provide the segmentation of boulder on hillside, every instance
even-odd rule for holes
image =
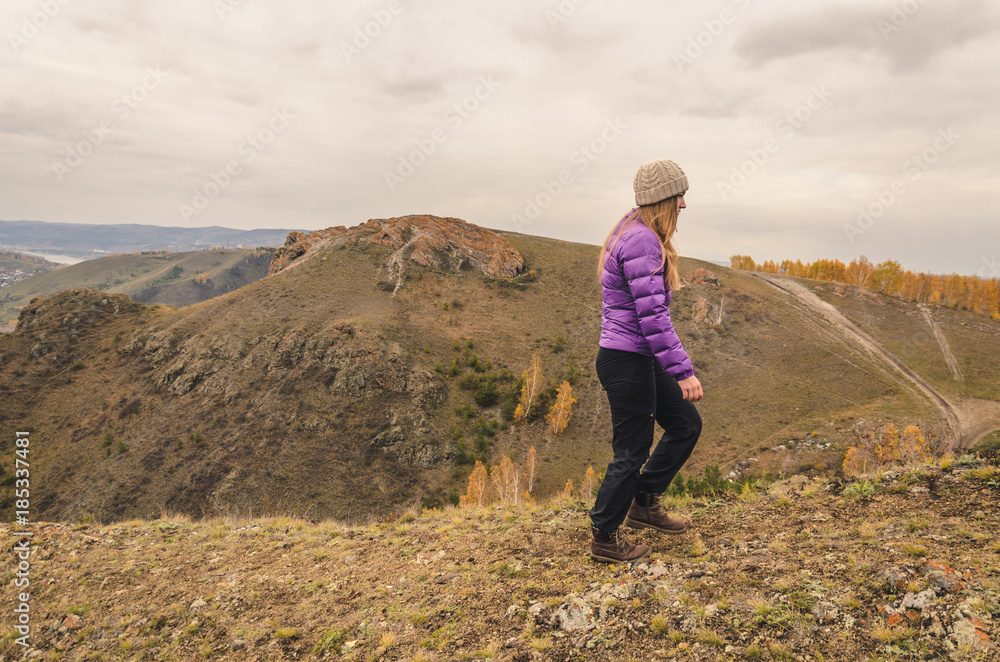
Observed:
[[[695,270],[681,280],[686,284],[691,285],[698,285],[705,284],[715,288],[720,287],[719,279],[716,274],[708,270],[699,268]]]
[[[701,323],[705,321],[708,315],[709,305],[706,298],[701,298],[693,305],[693,320],[697,323]]]

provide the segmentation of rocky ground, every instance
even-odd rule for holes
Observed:
[[[39,523],[32,526],[30,569],[31,648],[22,650],[13,631],[16,559],[9,543],[2,592],[2,659],[83,660],[585,660],[998,660],[1000,632],[1000,469],[968,458],[942,471],[938,466],[851,483],[795,477],[740,496],[674,500],[670,505],[695,521],[689,534],[667,537],[648,530],[630,536],[654,547],[653,558],[633,565],[600,565],[587,558],[587,503],[567,501],[517,507],[435,510],[361,526],[287,519],[190,521],[182,517],[108,524]]]

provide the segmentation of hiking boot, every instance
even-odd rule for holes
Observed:
[[[605,563],[618,563],[632,561],[647,557],[651,554],[651,549],[645,545],[634,545],[628,542],[620,532],[620,529],[613,532],[603,532],[591,526],[592,537],[590,547],[590,555],[593,560]]]
[[[690,526],[688,522],[671,517],[665,511],[659,501],[662,494],[657,494],[641,492],[637,492],[626,517],[625,524],[633,528],[651,528],[664,533],[677,534],[685,532]]]

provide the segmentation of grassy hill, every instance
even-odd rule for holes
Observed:
[[[662,536],[647,529],[628,537],[653,547],[649,561],[617,566],[594,563],[587,555],[589,500],[552,500],[539,505],[417,511],[356,524],[289,518],[222,518],[197,521],[176,514],[104,525],[39,522],[31,527],[31,642],[40,659],[245,660],[537,660],[896,660],[913,659],[995,661],[1000,633],[1000,496],[997,467],[968,460],[944,470],[928,466],[857,483],[795,478],[737,496],[677,497],[669,505],[694,522],[691,531],[679,536]],[[21,651],[9,624],[0,643],[0,655],[12,660]],[[0,588],[3,604],[18,605],[11,565]]]
[[[112,293],[122,293],[141,303],[163,303],[176,306],[185,306],[234,290],[265,275],[273,251],[266,249],[252,250],[220,250],[173,253],[163,251],[121,254],[90,260],[25,279],[0,292],[0,321],[14,323],[20,311],[31,299],[78,287],[86,287]]]
[[[89,290],[68,290],[24,308],[18,332],[0,339],[0,416],[5,426],[31,430],[47,441],[33,458],[33,473],[48,486],[34,504],[49,519],[153,517],[165,508],[194,515],[307,512],[310,517],[352,520],[393,513],[413,504],[441,505],[458,497],[476,457],[493,464],[504,453],[521,465],[531,445],[538,450],[537,494],[557,494],[569,477],[578,483],[589,465],[601,470],[610,458],[608,406],[593,368],[600,325],[600,291],[593,273],[598,247],[514,233],[502,233],[526,261],[522,276],[494,279],[473,268],[439,272],[410,263],[398,292],[384,286],[386,265],[396,254],[380,243],[343,244],[333,237],[285,269],[227,294],[186,307],[148,306]],[[943,437],[948,433],[939,410],[897,371],[843,338],[772,285],[750,274],[682,257],[682,276],[707,268],[719,277],[687,286],[676,293],[671,314],[705,388],[702,438],[683,474],[699,473],[708,465],[771,474],[837,469],[858,422],[887,419]],[[539,353],[549,388],[529,425],[509,421],[531,353]],[[566,434],[551,439],[542,416],[558,382],[570,380],[577,403]],[[957,357],[1000,325],[987,319],[980,333],[968,312],[969,332],[951,343]],[[3,496],[0,511],[12,511],[12,497]],[[12,441],[0,439],[0,449],[9,457]]]

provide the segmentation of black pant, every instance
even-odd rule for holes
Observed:
[[[618,528],[624,521],[636,492],[663,493],[691,454],[702,430],[702,419],[694,404],[684,399],[682,390],[675,379],[666,374],[655,358],[631,352],[600,347],[596,360],[597,374],[609,400],[613,429],[613,460],[609,465],[590,514],[594,526],[601,531],[610,532]],[[665,431],[650,455],[654,432],[654,421]]]

